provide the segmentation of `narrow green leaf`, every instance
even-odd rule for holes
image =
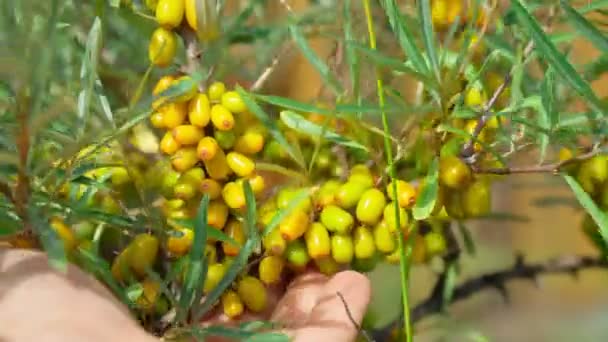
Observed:
[[[224,292],[232,283],[247,264],[249,258],[257,246],[257,243],[251,236],[241,248],[238,254],[233,261],[220,282],[205,298],[205,300],[201,306],[195,312],[194,316],[197,321],[214,306],[217,301]]]
[[[187,319],[187,314],[191,306],[196,305],[202,295],[202,288],[207,272],[207,265],[204,252],[207,240],[207,216],[209,201],[209,195],[204,194],[199,206],[194,225],[194,234],[192,246],[188,256],[189,265],[188,265],[184,284],[180,293],[178,316],[177,320],[180,321]]]
[[[286,109],[290,109],[296,111],[307,113],[316,113],[324,115],[334,115],[334,111],[330,109],[326,108],[321,108],[314,105],[305,103],[295,100],[283,97],[276,96],[270,95],[253,95],[258,99],[264,102]]]
[[[608,39],[605,34],[599,31],[597,27],[591,23],[583,16],[579,13],[572,7],[569,5],[568,1],[560,0],[560,4],[566,14],[568,19],[573,25],[580,33],[584,37],[588,39],[592,44],[604,53],[608,53]]]
[[[537,48],[541,54],[570,85],[580,95],[586,99],[592,109],[599,114],[603,116],[602,105],[590,86],[580,75],[561,53],[557,49],[553,43],[548,38],[536,20],[525,8],[519,0],[511,0],[512,7],[520,20],[521,24],[526,28],[535,43]]]
[[[428,173],[425,179],[424,186],[421,190],[419,196],[417,197],[415,205],[412,211],[414,219],[419,220],[423,220],[429,217],[433,210],[437,199],[438,189],[439,166],[438,158],[434,158],[429,167]]]
[[[290,340],[288,336],[284,334],[280,333],[275,333],[269,332],[271,333],[258,333],[249,337],[244,341],[247,342],[289,342]]]
[[[260,239],[256,225],[256,210],[255,199],[249,183],[244,181],[244,190],[247,202],[246,204],[247,208],[246,220],[245,225],[247,229],[247,240],[240,250],[238,254],[230,265],[224,276],[217,286],[208,293],[203,303],[194,313],[194,321],[197,321],[214,306],[217,301],[227,288],[231,285],[238,275],[246,266],[253,251],[259,247]]]
[[[574,193],[575,196],[581,205],[590,215],[595,223],[598,225],[599,231],[607,247],[608,245],[608,216],[599,208],[591,197],[587,194],[576,180],[576,179],[569,175],[565,174],[562,175]]]
[[[336,95],[341,95],[344,91],[343,87],[327,65],[316,53],[311,47],[297,25],[295,24],[289,24],[289,30],[292,37],[299,48],[308,61],[312,64],[319,73],[325,82],[325,83],[329,84],[334,91]]]
[[[395,0],[384,0],[382,4],[392,30],[395,34],[404,54],[411,60],[415,70],[421,74],[428,75],[429,72],[425,60],[422,55],[419,48],[416,45],[414,37],[410,31],[401,14],[398,6]]]
[[[298,165],[303,168],[305,167],[305,163],[302,159],[296,152],[291,144],[287,140],[279,128],[276,122],[266,114],[262,108],[258,105],[251,94],[246,91],[241,87],[237,85],[236,89],[248,108],[269,131],[271,135],[283,148]]]
[[[359,59],[352,45],[346,44],[345,49],[346,61],[348,65],[351,85],[351,92],[354,98],[358,98],[359,90],[360,72]],[[344,31],[344,41],[348,42],[354,39],[351,8],[351,1],[344,1],[343,5]]]
[[[476,250],[474,240],[470,231],[464,224],[464,223],[459,221],[457,226],[461,236],[462,236],[466,252],[470,255],[473,256],[476,254]]]
[[[445,309],[449,305],[453,297],[454,291],[456,285],[457,275],[457,266],[456,262],[450,262],[446,267],[445,282],[442,291],[442,299],[443,299],[442,303],[444,307],[442,308]]]
[[[559,113],[557,112],[556,99],[555,95],[556,93],[555,75],[552,67],[549,67],[545,73],[545,76],[541,85],[541,92],[542,104],[548,117],[549,127],[546,128],[552,129],[556,126],[559,121]]]
[[[418,15],[421,21],[423,38],[424,43],[426,51],[426,54],[429,58],[431,67],[431,71],[439,78],[439,65],[436,47],[436,40],[434,34],[434,29],[432,23],[431,14],[430,1],[418,1]]]
[[[355,149],[357,149],[368,152],[368,149],[364,146],[343,136],[331,131],[328,129],[307,120],[303,117],[291,111],[286,110],[280,113],[280,117],[283,122],[287,126],[295,131],[309,135],[315,138],[320,137],[334,143]]]
[[[225,234],[223,231],[207,225],[207,236],[208,240],[215,240],[228,243],[234,246],[239,246],[239,244],[231,237]],[[170,219],[168,224],[174,224],[186,228],[190,229],[194,229],[195,221],[191,219]]]
[[[96,254],[83,248],[79,247],[77,250],[79,258],[83,261],[86,269],[100,277],[103,281],[123,303],[128,303],[129,301],[124,291],[117,282],[113,276],[108,262]]]
[[[48,255],[49,263],[52,267],[63,272],[67,272],[67,256],[65,252],[63,242],[59,236],[48,224],[43,227],[39,227],[39,236],[45,251]]]
[[[192,329],[191,334],[206,337],[221,337],[239,341],[252,342],[286,342],[290,340],[287,335],[275,332],[255,332],[239,328],[228,327],[224,325],[214,325],[202,328],[197,327]]]
[[[257,222],[257,212],[255,196],[251,187],[250,183],[247,181],[243,183],[243,188],[245,196],[246,201],[246,205],[245,230],[248,238],[254,240],[254,242],[259,243],[260,239],[259,232],[256,224]]]
[[[434,85],[433,80],[415,68],[411,61],[404,62],[398,59],[386,56],[385,55],[356,42],[351,42],[347,41],[345,46],[350,46],[358,51],[368,57],[369,61],[380,67],[383,67],[391,70],[391,72],[400,72],[412,76],[426,85],[430,87]]]
[[[99,57],[101,46],[101,36],[102,32],[101,27],[101,21],[99,17],[96,17],[90,31],[89,32],[80,72],[80,78],[82,89],[78,97],[78,126],[77,137],[81,136],[84,132],[90,113],[91,100],[93,93],[95,82],[97,79],[97,70]]]

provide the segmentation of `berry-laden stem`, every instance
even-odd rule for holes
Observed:
[[[503,297],[507,302],[509,298],[506,285],[509,281],[519,279],[528,279],[538,286],[538,279],[541,275],[556,274],[570,274],[577,278],[579,271],[590,269],[608,269],[608,260],[602,257],[598,257],[571,255],[560,256],[541,263],[525,264],[523,256],[519,255],[516,260],[513,266],[507,269],[481,275],[464,282],[456,287],[453,292],[451,303],[457,301],[464,300],[481,291],[488,289],[496,289]],[[412,320],[415,322],[436,313],[439,313],[445,305],[442,293],[441,291],[434,291],[429,297],[414,308],[412,312]],[[385,327],[374,332],[374,338],[380,341],[383,336],[388,336],[393,329],[398,326],[398,322],[394,322]]]
[[[408,275],[409,263],[405,247],[405,243],[403,234],[397,234],[398,238],[398,246],[400,253],[400,266],[401,292],[403,308],[403,312],[404,330],[407,342],[411,342],[413,338],[409,304],[409,279]],[[393,193],[397,193],[397,182],[393,181],[396,175],[395,167],[393,160],[391,141],[388,137],[390,135],[390,131],[387,116],[384,110],[385,104],[383,82],[378,68],[374,68],[377,84],[377,93],[380,109],[381,107],[381,115],[384,132],[384,142],[386,158],[389,168],[389,173],[393,189]],[[363,0],[363,4],[366,18],[369,37],[369,45],[372,50],[376,50],[376,40],[373,19],[369,0]],[[395,205],[395,215],[396,227],[400,226],[399,206]]]
[[[464,145],[461,152],[461,155],[469,165],[475,163],[475,158],[473,158],[475,155],[474,145],[478,137],[492,114],[491,110],[500,96],[504,91],[510,84],[512,79],[511,73],[507,73],[504,78],[503,82],[495,91],[490,99],[485,105],[473,131],[470,138]]]
[[[466,163],[470,165],[474,164],[476,160],[474,146],[478,138],[492,114],[492,109],[500,96],[511,83],[512,81],[512,74],[513,70],[510,70],[504,77],[503,83],[495,90],[491,98],[484,106],[480,116],[477,121],[475,128],[471,135],[471,138],[464,144],[461,152],[461,156]],[[524,49],[523,59],[526,59],[532,52],[534,45],[533,41],[530,41]]]

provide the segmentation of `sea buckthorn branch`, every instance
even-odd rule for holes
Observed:
[[[491,288],[497,289],[507,302],[508,300],[508,292],[506,288],[507,282],[517,279],[527,279],[533,281],[538,287],[538,280],[539,276],[549,274],[570,274],[576,277],[580,271],[587,269],[600,268],[608,268],[608,261],[600,257],[569,255],[554,258],[542,263],[526,264],[522,255],[518,255],[514,264],[511,268],[486,274],[480,276],[469,280],[456,287],[452,298],[452,302],[465,299],[480,291]],[[412,316],[413,321],[417,321],[431,314],[439,312],[444,304],[441,296],[434,295],[418,305],[413,309]]]
[[[540,275],[559,274],[569,274],[576,278],[581,271],[591,269],[608,269],[608,260],[601,257],[573,255],[563,255],[544,262],[528,264],[524,262],[524,258],[521,254],[516,257],[514,265],[510,268],[481,275],[463,282],[454,289],[450,303],[466,299],[477,293],[487,289],[496,289],[508,304],[509,296],[506,284],[510,281],[519,279],[530,280],[538,287]],[[441,290],[443,278],[439,276],[431,295],[412,309],[412,321],[417,322],[428,316],[441,312],[446,304]],[[399,326],[400,320],[395,320],[386,327],[375,331],[373,335],[379,341],[382,337],[389,336],[392,330]]]
[[[472,165],[476,162],[476,153],[474,147],[477,139],[485,127],[487,122],[491,117],[492,113],[491,111],[500,96],[512,82],[512,77],[513,67],[504,77],[504,81],[495,91],[490,99],[483,108],[474,130],[470,138],[463,146],[461,152],[461,156],[467,164]],[[557,14],[556,6],[551,6],[545,22],[544,28],[546,32],[551,32],[552,25]],[[523,55],[522,59],[525,61],[531,54],[535,45],[532,39],[530,40],[524,49]]]
[[[590,159],[604,151],[604,149],[596,148],[588,152],[556,163],[533,166],[512,167],[496,168],[480,168],[473,166],[472,168],[473,172],[480,174],[492,174],[501,175],[518,174],[541,173],[551,173],[558,174],[564,167]]]
[[[474,164],[476,160],[476,155],[474,147],[477,139],[486,125],[487,121],[491,118],[492,113],[492,109],[500,96],[510,84],[512,80],[511,71],[504,76],[503,83],[497,88],[490,99],[485,105],[478,120],[470,139],[464,144],[461,153],[461,155],[465,162],[469,164]]]

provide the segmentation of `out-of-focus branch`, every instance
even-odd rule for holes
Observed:
[[[513,266],[507,269],[481,275],[466,281],[456,287],[453,292],[452,298],[450,303],[466,299],[477,293],[487,289],[496,289],[508,302],[508,292],[505,285],[510,281],[518,279],[526,279],[531,281],[535,284],[538,284],[538,279],[541,275],[558,274],[569,274],[576,277],[580,271],[588,269],[608,269],[608,261],[604,258],[600,257],[569,255],[557,257],[542,263],[525,264],[523,256],[519,255],[516,260]],[[442,277],[439,277],[435,287],[430,296],[414,308],[412,312],[412,320],[415,322],[434,314],[441,312],[443,307],[448,303],[445,304],[442,291],[436,289],[441,285]],[[394,328],[396,327],[399,322],[398,320],[377,331],[374,336],[384,336]]]
[[[602,149],[594,149],[594,150],[566,160],[557,163],[541,165],[517,167],[493,168],[480,168],[473,166],[472,168],[475,173],[484,174],[494,174],[501,175],[535,173],[552,173],[557,174],[566,166],[592,158],[603,151]]]

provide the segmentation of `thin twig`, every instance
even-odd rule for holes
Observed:
[[[543,165],[532,166],[516,167],[494,168],[479,168],[474,166],[472,169],[475,173],[482,174],[494,174],[499,175],[518,174],[541,173],[550,173],[557,174],[565,167],[591,158],[604,151],[598,148],[591,151],[572,158],[555,163]]]
[[[350,321],[359,333],[364,337],[366,341],[370,342],[374,342],[374,339],[370,336],[368,332],[362,329],[360,325],[357,323],[353,317],[349,307],[344,297],[341,292],[336,292],[337,296],[339,297],[342,302],[346,312],[347,316],[348,317]]]
[[[475,128],[470,138],[464,145],[460,154],[467,163],[472,164],[475,162],[475,152],[474,145],[478,138],[481,132],[492,114],[491,110],[497,101],[500,96],[504,91],[510,84],[512,80],[511,71],[504,76],[503,83],[497,88],[490,99],[485,105],[480,116],[477,121]]]
[[[531,281],[538,286],[538,279],[540,275],[559,274],[569,274],[576,277],[581,270],[599,268],[604,269],[608,268],[608,260],[602,257],[580,256],[574,255],[557,257],[542,263],[526,264],[524,261],[523,256],[519,255],[516,260],[513,266],[507,269],[486,274],[481,275],[464,282],[454,289],[451,303],[466,299],[477,293],[487,289],[494,289],[498,290],[505,300],[508,301],[508,293],[506,289],[506,285],[509,281],[519,279],[526,279]],[[433,314],[439,313],[445,305],[441,291],[433,291],[429,297],[414,308],[412,312],[412,320],[415,322]],[[386,327],[374,332],[374,336],[384,336],[393,329],[399,325],[399,320],[395,320]]]
[[[289,45],[288,43],[283,49],[282,48],[273,59],[271,63],[260,75],[249,89],[252,93],[260,90],[264,85],[267,81],[272,73],[274,72],[286,50]]]

